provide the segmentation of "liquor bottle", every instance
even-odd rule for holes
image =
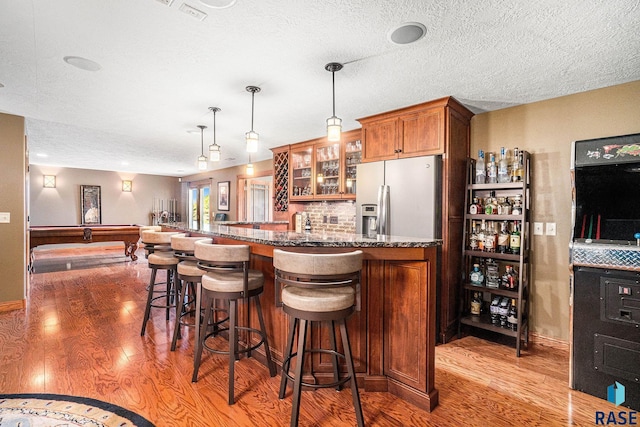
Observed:
[[[508,324],[507,320],[509,311],[509,305],[510,301],[507,297],[503,297],[500,301],[499,310],[498,309],[499,317],[499,325],[502,327],[507,328]]]
[[[485,200],[484,208],[483,209],[485,214],[488,215],[497,214],[498,207],[497,200],[495,196],[495,191],[490,191],[489,198],[488,196]]]
[[[490,307],[490,311],[491,323],[496,326],[499,325],[499,307],[501,298],[498,296],[494,296],[491,303]]]
[[[508,161],[506,155],[506,151],[505,147],[501,147],[500,152],[500,158],[498,163],[497,174],[498,183],[506,183],[510,182],[510,179],[508,167]]]
[[[482,209],[479,198],[475,195],[471,204],[469,207],[469,213],[473,215],[482,213]]]
[[[479,150],[478,153],[478,159],[476,163],[476,178],[475,183],[480,184],[484,184],[486,180],[486,172],[485,167],[484,154],[483,150]]]
[[[506,282],[505,287],[509,290],[513,291],[517,291],[518,290],[518,286],[519,280],[518,273],[514,268],[513,266],[509,265],[507,266],[506,267]]]
[[[519,255],[520,253],[521,239],[518,221],[513,221],[513,228],[510,237],[510,250],[512,254]]]
[[[513,151],[514,151],[511,168],[511,182],[518,182],[522,181],[523,172],[522,165],[520,160],[522,155],[522,153],[516,146]]]
[[[472,221],[469,236],[469,249],[474,251],[478,250],[478,242],[477,229],[477,225],[476,221]]]
[[[493,153],[489,153],[489,160],[487,164],[487,173],[486,182],[489,183],[497,183],[497,165],[495,160],[495,156]]]
[[[480,315],[481,313],[482,302],[479,296],[479,292],[473,292],[473,297],[470,304],[470,313],[473,315]]]
[[[485,238],[484,251],[489,252],[496,252],[496,246],[497,234],[495,228],[495,222],[489,221],[487,224],[487,228],[485,232]]]
[[[513,197],[511,212],[512,215],[521,215],[522,213],[522,199],[520,195],[517,195]]]
[[[500,231],[498,235],[497,242],[497,252],[502,253],[508,253],[510,247],[509,243],[510,237],[507,221],[503,221],[500,226]]]
[[[478,246],[477,250],[482,251],[484,251],[485,247],[485,240],[486,224],[485,220],[482,220],[481,223],[479,232],[477,234],[478,242]]]
[[[511,206],[509,202],[507,197],[503,197],[498,199],[498,209],[497,207],[498,212],[496,212],[500,215],[510,215],[511,213]]]
[[[475,286],[484,286],[484,276],[480,268],[480,265],[476,263],[476,264],[473,265],[473,268],[470,273],[470,283]]]
[[[309,214],[307,214],[305,222],[304,229],[305,233],[310,233],[311,231],[311,222]]]
[[[497,262],[492,259],[487,259],[485,266],[486,275],[485,280],[485,286],[492,288],[498,288],[500,283],[499,272],[499,267]]]
[[[517,311],[516,300],[512,298],[511,303],[508,311],[507,318],[507,327],[513,331],[517,331]]]

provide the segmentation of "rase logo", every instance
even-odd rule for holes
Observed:
[[[595,418],[595,425],[637,425],[637,411],[612,411],[606,412],[600,411],[596,411]],[[625,402],[625,386],[616,381],[615,383],[607,387],[607,400],[612,403],[618,406]]]

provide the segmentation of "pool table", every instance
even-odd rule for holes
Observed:
[[[29,234],[30,248],[32,249],[40,245],[51,244],[74,243],[87,243],[121,241],[124,243],[125,256],[130,257],[134,262],[138,258],[135,254],[137,243],[140,237],[139,233],[140,225],[108,225],[92,224],[90,225],[54,226],[34,226],[29,228]]]

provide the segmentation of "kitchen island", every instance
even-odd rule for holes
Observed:
[[[436,327],[436,269],[440,240],[395,236],[382,236],[374,239],[355,234],[318,232],[306,234],[289,231],[276,231],[211,224],[208,231],[193,230],[177,225],[166,227],[167,231],[187,231],[190,235],[211,237],[217,244],[248,244],[251,249],[251,268],[261,270],[265,277],[265,289],[261,299],[273,359],[278,363],[282,363],[289,323],[286,315],[275,303],[274,270],[272,260],[274,249],[323,253],[332,253],[362,250],[364,254],[361,285],[361,310],[349,318],[348,325],[358,383],[364,391],[388,391],[430,412],[438,404],[438,392],[434,387]],[[319,382],[332,381],[332,360],[325,354],[312,354],[311,363],[313,379]],[[328,333],[324,326],[311,331],[311,342],[328,341]],[[252,325],[259,323],[253,311],[246,320]]]

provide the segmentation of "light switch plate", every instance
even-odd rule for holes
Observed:
[[[533,233],[535,235],[542,235],[544,234],[543,227],[543,223],[541,222],[534,222]]]
[[[551,223],[546,223],[546,235],[551,236],[555,236],[556,234],[556,223],[553,223],[549,222]]]
[[[10,213],[8,212],[0,212],[0,223],[10,223]]]

